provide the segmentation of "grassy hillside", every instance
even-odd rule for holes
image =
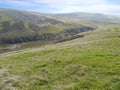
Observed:
[[[33,48],[17,51],[6,53],[0,55],[0,89],[3,90],[15,90],[13,89],[20,90],[120,90],[120,30],[119,26],[111,26],[111,28],[107,27],[102,27],[98,30],[90,32],[83,33],[81,34],[85,36],[83,38],[79,38],[72,40],[60,43],[48,45],[40,47]]]
[[[96,13],[84,13],[80,12],[82,13],[72,13],[62,14],[58,14],[58,16],[60,16],[65,17],[78,19],[91,22],[95,23],[99,23],[110,24],[114,24],[112,23],[119,24],[120,22],[120,17],[118,16],[107,15]]]
[[[72,36],[73,35],[77,34],[84,31],[93,30],[94,27],[91,25],[83,23],[79,23],[82,22],[75,19],[69,19],[68,21],[68,18],[60,17],[55,15],[47,14],[38,13],[34,12],[18,10],[8,9],[0,9],[0,43],[5,44],[13,44],[25,42],[38,41],[50,41],[57,40],[62,38],[67,37],[68,34]],[[79,32],[76,32],[76,28],[79,31]],[[85,28],[87,29],[84,29]]]

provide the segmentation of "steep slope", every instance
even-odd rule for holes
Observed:
[[[77,20],[72,19],[71,21],[65,21],[68,19],[60,17],[53,15],[48,14],[44,14],[33,12],[19,10],[5,9],[0,9],[0,43],[5,44],[14,44],[23,42],[27,42],[41,40],[48,40],[48,41],[52,40],[56,40],[72,35],[70,36],[77,34],[81,32],[92,30],[94,30],[94,28],[93,27],[82,24],[79,24],[75,21]]]
[[[118,23],[119,25],[120,21],[120,17],[118,16],[107,15],[96,13],[84,13],[80,12],[82,13],[72,13],[60,14],[56,14],[59,16],[71,18],[74,18],[87,21],[97,23],[103,23],[108,24],[113,23],[117,24]]]
[[[83,38],[79,38],[69,41],[61,43],[46,46],[38,48],[27,49],[19,51],[11,52],[3,54],[0,55],[0,89],[3,90],[8,90],[6,89],[12,90],[16,89],[17,90],[119,90],[120,88],[120,35],[120,26],[116,27],[116,29],[111,27],[109,30],[102,27],[101,28],[101,29],[96,31],[84,33],[81,34],[85,36]]]
[[[0,16],[1,20],[5,20],[3,21],[8,20],[14,19],[12,20],[16,21],[17,20],[24,21],[37,24],[44,23],[49,23],[56,24],[63,23],[59,21],[55,18],[47,14],[45,14],[34,12],[20,10],[8,9],[0,9],[1,18]]]

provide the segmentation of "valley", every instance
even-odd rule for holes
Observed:
[[[66,15],[64,14],[60,15],[36,13],[37,12],[24,11],[4,9],[0,9],[0,90],[119,90],[120,88],[120,30],[119,19],[117,20],[109,17],[110,22],[106,20],[108,20],[108,16],[101,15],[100,18],[97,19],[98,14],[86,14],[82,16],[80,13],[77,14],[78,16],[73,18],[73,14]],[[118,17],[113,16],[117,19]],[[82,17],[78,17],[79,15]]]

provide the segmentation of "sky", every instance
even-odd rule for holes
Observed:
[[[83,12],[100,13],[107,14],[116,15],[120,15],[120,0],[0,0],[0,8],[5,8],[18,9],[23,10],[34,11],[44,13],[64,13],[79,12]]]

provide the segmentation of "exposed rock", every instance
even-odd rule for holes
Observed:
[[[36,34],[34,36],[30,36],[17,38],[12,39],[6,38],[4,38],[0,39],[1,43],[5,44],[3,43],[8,44],[13,44],[25,42],[35,41],[42,40],[50,41],[51,40],[56,40],[60,41],[63,40],[61,41],[71,40],[82,36],[74,36],[77,34],[82,32],[94,30],[94,28],[88,27],[84,27],[71,29],[60,32],[55,34],[49,33],[43,34],[41,35],[37,34],[37,32],[39,28],[39,27],[33,25],[33,27],[31,27],[35,32],[36,30]],[[62,39],[65,38],[68,37],[70,37],[66,39]]]

